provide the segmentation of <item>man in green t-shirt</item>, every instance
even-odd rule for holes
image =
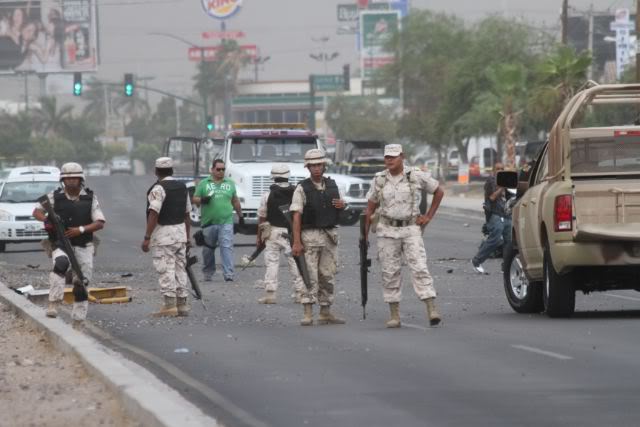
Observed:
[[[224,177],[225,171],[225,164],[223,160],[215,159],[211,169],[211,176],[204,179],[197,186],[194,195],[193,202],[201,207],[201,225],[205,239],[205,245],[202,252],[204,266],[203,271],[205,281],[211,281],[216,269],[214,247],[219,246],[222,259],[224,281],[233,281],[234,275],[233,230],[233,214],[234,208],[239,218],[239,225],[244,226],[241,205],[236,194],[235,183],[230,179]]]

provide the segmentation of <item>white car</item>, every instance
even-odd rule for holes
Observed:
[[[110,168],[111,174],[121,173],[128,174],[132,174],[132,164],[130,158],[126,156],[115,156],[111,161]]]
[[[4,181],[0,185],[0,252],[4,252],[8,243],[16,243],[37,242],[48,237],[42,222],[36,220],[32,215],[33,210],[39,197],[54,190],[60,186],[60,172],[58,168],[49,166],[30,166],[26,167],[19,167],[12,169]]]

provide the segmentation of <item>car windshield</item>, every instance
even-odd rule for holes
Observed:
[[[626,137],[603,138],[595,138],[583,139],[572,141],[571,148],[571,168],[572,174],[630,174],[628,173],[636,174],[640,173],[640,139],[637,137]]]
[[[315,138],[309,137],[271,138],[258,138],[245,137],[241,138],[234,138],[232,141],[230,158],[232,162],[236,163],[259,162],[276,162],[299,163],[303,163],[305,152],[311,149],[317,148],[317,143]]]
[[[36,181],[34,182],[9,182],[4,185],[0,194],[0,202],[9,203],[21,203],[36,202],[39,197],[52,191],[59,187],[59,183],[55,181]]]

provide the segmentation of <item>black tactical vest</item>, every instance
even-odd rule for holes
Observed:
[[[85,226],[92,223],[92,214],[91,216],[93,197],[93,192],[86,187],[85,192],[88,194],[80,195],[78,200],[69,200],[65,194],[63,189],[60,188],[54,191],[53,196],[54,201],[53,208],[55,213],[60,217],[62,224],[65,228],[74,227]],[[70,239],[70,243],[74,246],[79,246],[84,247],[93,240],[93,233],[86,232],[78,236]]]
[[[292,184],[287,187],[282,187],[274,183],[270,188],[270,193],[267,202],[267,220],[272,226],[288,228],[288,223],[279,208],[279,206],[291,204],[293,195],[295,188]]]
[[[151,186],[147,192],[147,207],[146,211],[148,217],[149,211],[149,207],[148,196],[155,185],[161,185],[165,191],[166,195],[158,216],[158,224],[163,225],[174,225],[184,223],[185,219],[186,207],[188,191],[185,184],[176,180],[171,179],[167,180],[162,180],[155,183]]]
[[[313,228],[330,228],[335,227],[338,223],[339,210],[332,205],[332,200],[341,198],[335,181],[330,178],[324,178],[325,190],[321,191],[316,188],[309,177],[300,183],[305,193],[306,203],[303,210],[302,219],[302,227],[306,229]]]

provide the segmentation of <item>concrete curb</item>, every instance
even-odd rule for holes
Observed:
[[[59,319],[51,319],[46,317],[42,308],[35,305],[0,282],[0,299],[10,305],[15,313],[46,334],[53,346],[60,351],[78,357],[90,373],[109,387],[119,400],[128,416],[145,426],[156,427],[180,427],[221,426],[216,420],[208,416],[170,387],[144,368],[126,359],[117,353],[107,348],[94,339],[73,329],[71,326]]]

